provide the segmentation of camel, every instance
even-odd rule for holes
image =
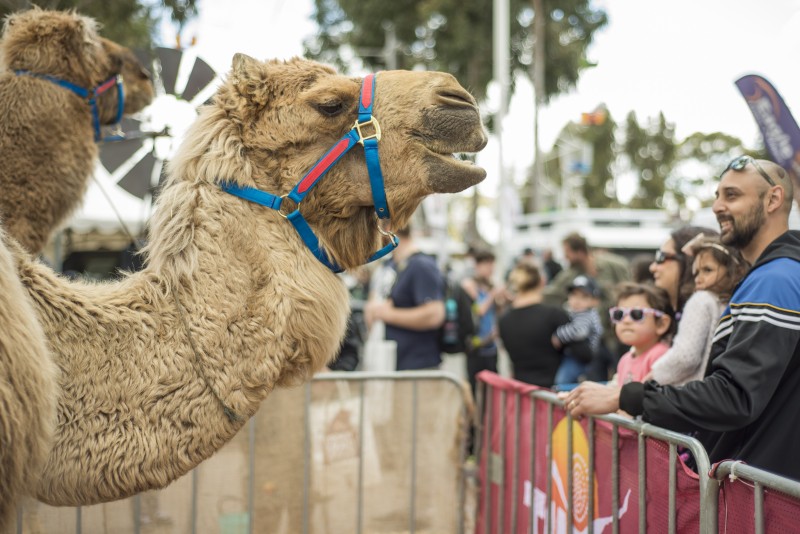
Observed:
[[[162,488],[197,465],[231,439],[274,388],[293,385],[308,379],[335,356],[345,329],[349,306],[347,291],[333,271],[354,268],[388,247],[387,230],[404,226],[423,198],[430,194],[459,192],[483,180],[484,169],[453,157],[454,152],[479,152],[487,141],[474,98],[448,73],[389,71],[362,79],[339,75],[329,67],[301,59],[262,62],[238,53],[227,77],[210,104],[204,106],[170,165],[151,220],[146,267],[115,282],[93,283],[66,280],[25,253],[10,238],[0,241],[0,249],[9,251],[52,356],[59,369],[57,420],[53,445],[35,491],[36,498],[51,505],[85,505],[123,498],[145,490]],[[3,321],[30,320],[30,313],[19,305]],[[358,115],[370,103],[371,118]],[[49,185],[58,190],[66,186],[57,180]],[[377,149],[378,159],[364,157]],[[40,337],[33,328],[27,337]]]
[[[4,186],[0,201],[0,217],[7,232],[32,253],[39,253],[52,233],[80,203],[97,160],[101,125],[118,123],[122,116],[139,111],[153,100],[154,90],[149,74],[130,50],[98,35],[97,24],[94,20],[71,12],[49,11],[35,8],[6,17],[0,49],[0,61],[7,69],[0,74],[0,153],[4,162],[0,166],[0,181]],[[92,106],[86,93],[96,92],[96,110]],[[64,183],[59,187],[52,187],[55,179]],[[15,210],[21,204],[29,207],[25,211]]]

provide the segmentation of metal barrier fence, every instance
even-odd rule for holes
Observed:
[[[192,532],[304,534],[352,532],[465,533],[466,478],[464,468],[468,424],[472,421],[472,401],[467,387],[454,376],[443,372],[423,371],[395,373],[323,373],[301,388],[274,391],[243,430],[223,449],[167,488],[111,503],[77,508],[53,508],[30,500],[18,509],[16,533],[105,533]]]
[[[732,525],[750,525],[740,532],[764,532],[765,521],[763,487],[772,489],[768,518],[771,525],[798,528],[789,518],[800,513],[800,483],[740,463],[722,462],[716,468],[714,477],[704,475],[712,470],[702,444],[691,437],[616,415],[607,415],[573,420],[554,393],[499,377],[491,373],[483,373],[478,392],[480,474],[481,478],[476,524],[476,534],[544,532],[603,532],[610,524],[611,532],[734,532]],[[739,479],[749,479],[753,484],[744,486],[750,493],[741,490],[742,484],[730,490],[722,482],[733,470]],[[694,456],[699,475],[689,471],[678,457],[680,446]],[[622,484],[628,492],[621,505]],[[629,502],[635,502],[634,510],[629,509]]]
[[[752,532],[759,534],[769,531],[789,532],[798,530],[797,517],[800,513],[800,483],[753,467],[737,461],[724,461],[716,465],[712,470],[712,474],[719,483],[721,490],[719,501],[720,530],[724,532]],[[732,510],[735,517],[728,520],[728,510]],[[770,509],[772,513],[767,516],[764,509]],[[769,522],[772,529],[765,529]]]

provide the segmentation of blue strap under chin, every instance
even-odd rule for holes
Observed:
[[[124,97],[122,76],[118,74],[113,76],[93,89],[89,90],[73,83],[50,75],[34,73],[27,70],[15,70],[15,75],[25,75],[40,78],[51,82],[59,86],[67,89],[86,101],[90,107],[92,115],[92,122],[95,133],[95,142],[103,141],[116,140],[123,138],[118,135],[111,136],[104,138],[101,137],[101,129],[99,115],[96,98],[101,94],[112,87],[116,86],[118,92],[117,103],[117,115],[115,119],[115,124],[119,124],[122,118],[124,111]]]
[[[343,272],[342,268],[330,260],[310,226],[299,211],[299,204],[313,188],[341,158],[359,142],[364,146],[365,156],[376,215],[380,219],[389,219],[390,215],[378,153],[378,144],[381,134],[379,123],[372,117],[375,86],[375,75],[371,74],[364,78],[359,101],[359,113],[357,122],[334,146],[327,151],[286,196],[297,204],[297,208],[284,217],[292,224],[306,246],[318,260],[334,272]],[[251,187],[244,187],[228,182],[222,182],[219,188],[233,195],[280,212],[283,197]],[[399,240],[396,235],[386,232],[390,242],[366,259],[366,263],[372,262],[385,256],[397,247]],[[361,128],[372,127],[374,131],[365,135]]]

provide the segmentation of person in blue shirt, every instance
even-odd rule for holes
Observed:
[[[439,329],[445,320],[444,289],[444,278],[433,257],[420,252],[411,235],[411,229],[407,227],[397,232],[400,242],[393,254],[391,261],[396,272],[396,277],[387,299],[368,303],[365,309],[365,317],[368,325],[375,321],[383,321],[385,325],[386,339],[397,342],[397,370],[416,370],[437,368],[441,363],[441,355],[439,342]]]

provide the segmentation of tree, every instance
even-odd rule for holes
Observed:
[[[633,208],[664,208],[665,204],[666,183],[677,155],[677,145],[674,135],[674,125],[667,122],[662,112],[656,120],[650,119],[644,127],[639,125],[634,112],[630,112],[626,118],[625,127],[625,139],[622,145],[624,155],[628,158],[632,170],[637,174],[639,181],[637,190],[629,205]],[[676,203],[681,204],[686,200],[681,191],[671,191]]]
[[[580,137],[591,144],[593,157],[591,169],[584,179],[582,190],[583,195],[589,207],[596,208],[618,207],[619,203],[614,190],[610,187],[613,183],[613,176],[612,167],[616,159],[615,146],[615,135],[617,126],[607,109],[603,105],[601,109],[591,114],[597,118],[582,127],[579,133]]]
[[[710,205],[714,197],[719,175],[726,165],[736,156],[745,153],[759,157],[755,153],[746,151],[740,139],[720,132],[710,133],[695,132],[682,141],[678,147],[675,168],[672,179],[668,185],[669,190],[681,190],[685,198],[695,198],[698,205]]]
[[[612,170],[617,158],[615,140],[616,124],[603,104],[594,112],[585,114],[580,123],[570,122],[562,128],[552,149],[546,157],[544,164],[545,174],[554,187],[561,188],[563,183],[562,169],[566,163],[561,161],[564,148],[582,152],[582,144],[587,142],[591,150],[591,159],[587,169],[574,169],[574,174],[580,178],[580,194],[588,207],[595,208],[608,208],[621,206],[613,188],[614,179]],[[555,195],[555,191],[543,194],[543,198],[552,199]],[[529,189],[526,185],[519,194],[526,200],[525,193]]]
[[[308,56],[347,69],[346,51],[348,47],[363,59],[366,66],[373,69],[386,67],[388,54],[397,54],[397,68],[412,68],[420,63],[429,69],[450,72],[481,101],[492,78],[492,19],[492,0],[397,0],[390,2],[379,0],[315,0],[315,19],[320,29],[319,34],[305,42],[305,51]],[[545,0],[548,19],[546,30],[546,98],[573,88],[582,70],[590,66],[585,54],[596,30],[608,23],[605,12],[591,6],[590,0]],[[512,15],[511,50],[512,71],[530,74],[534,44],[532,23],[534,15],[531,5],[521,0],[509,0]],[[392,30],[398,42],[397,50],[385,50],[387,35]]]
[[[94,18],[102,25],[101,33],[105,37],[132,48],[151,48],[155,40],[157,20],[165,13],[181,28],[189,19],[197,14],[196,0],[161,0],[160,4],[137,0],[1,0],[0,5],[0,18],[10,13],[29,8],[32,4],[48,9],[68,10],[73,9],[84,15]]]

